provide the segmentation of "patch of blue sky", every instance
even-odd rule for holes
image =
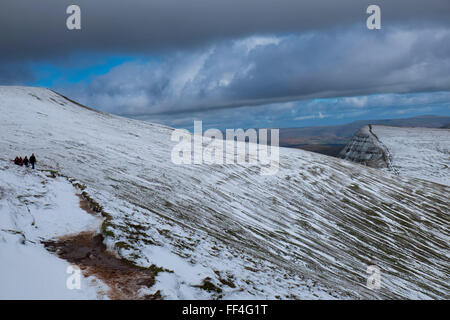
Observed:
[[[77,54],[63,60],[51,61],[46,60],[42,61],[30,62],[32,73],[36,75],[36,78],[32,81],[26,84],[26,85],[52,88],[56,86],[67,85],[81,83],[86,85],[90,83],[93,78],[106,74],[115,67],[127,62],[137,60],[137,57],[116,55],[104,57],[93,55],[87,55]]]

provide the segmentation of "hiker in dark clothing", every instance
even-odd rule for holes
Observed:
[[[31,163],[32,167],[33,170],[35,167],[36,159],[34,153],[30,156],[29,162]]]
[[[23,160],[23,164],[27,167],[28,167],[29,163],[28,157],[26,155],[25,158]]]
[[[23,166],[23,161],[22,157],[19,157],[19,161],[18,165]]]
[[[15,159],[14,158],[14,162],[16,165],[20,165],[19,157],[17,155]]]

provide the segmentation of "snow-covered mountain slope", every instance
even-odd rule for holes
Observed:
[[[109,217],[102,226],[108,247],[122,257],[145,268],[154,265],[166,269],[158,273],[155,284],[147,293],[161,292],[163,298],[387,298],[449,298],[449,223],[448,186],[391,174],[345,161],[300,150],[280,148],[280,169],[276,175],[261,176],[259,165],[250,163],[221,165],[176,165],[171,162],[171,152],[176,143],[171,141],[172,128],[118,117],[83,108],[48,90],[36,88],[0,87],[0,157],[12,159],[15,155],[35,153],[38,159],[38,168],[52,169],[85,185],[85,191],[100,204]],[[381,289],[366,288],[368,265],[377,265],[381,270]]]
[[[444,129],[397,127],[393,127],[378,125],[370,125],[362,128],[358,131],[346,147],[341,151],[340,156],[345,159],[366,164],[373,167],[384,168],[399,175],[429,180],[441,184],[450,185],[450,130]]]

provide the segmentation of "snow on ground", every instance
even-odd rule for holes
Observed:
[[[448,298],[449,223],[448,186],[394,175],[341,160],[300,150],[280,148],[280,168],[277,174],[266,177],[260,174],[261,164],[177,165],[171,162],[171,152],[176,143],[170,140],[173,129],[164,126],[118,117],[94,111],[75,104],[55,93],[44,89],[19,87],[0,87],[0,153],[5,159],[33,152],[38,156],[38,168],[53,169],[86,185],[86,192],[99,203],[111,217],[104,226],[105,241],[109,249],[137,264],[146,267],[153,265],[162,268],[150,293],[159,288],[164,299],[206,298],[210,299],[255,298],[269,299],[340,298]],[[366,287],[368,265],[377,265],[382,271],[381,289],[371,290]]]
[[[384,144],[391,153],[393,167],[402,175],[433,181],[445,185],[450,185],[450,129],[412,128],[403,128],[374,125],[371,130],[378,138],[380,142]]]
[[[79,199],[75,194],[75,189],[69,182],[61,178],[55,178],[47,177],[44,173],[24,167],[19,167],[4,159],[0,159],[0,299],[97,299],[103,297],[104,285],[92,277],[87,278],[81,277],[81,289],[68,289],[66,283],[72,273],[67,273],[68,263],[49,253],[39,241],[98,228],[101,220],[86,213],[79,206]]]

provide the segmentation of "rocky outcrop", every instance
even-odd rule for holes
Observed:
[[[339,154],[339,157],[347,160],[363,164],[371,167],[380,168],[384,168],[388,167],[386,161],[386,157],[385,152],[381,146],[377,138],[371,131],[371,126],[369,125],[363,127],[355,134],[351,140]]]

